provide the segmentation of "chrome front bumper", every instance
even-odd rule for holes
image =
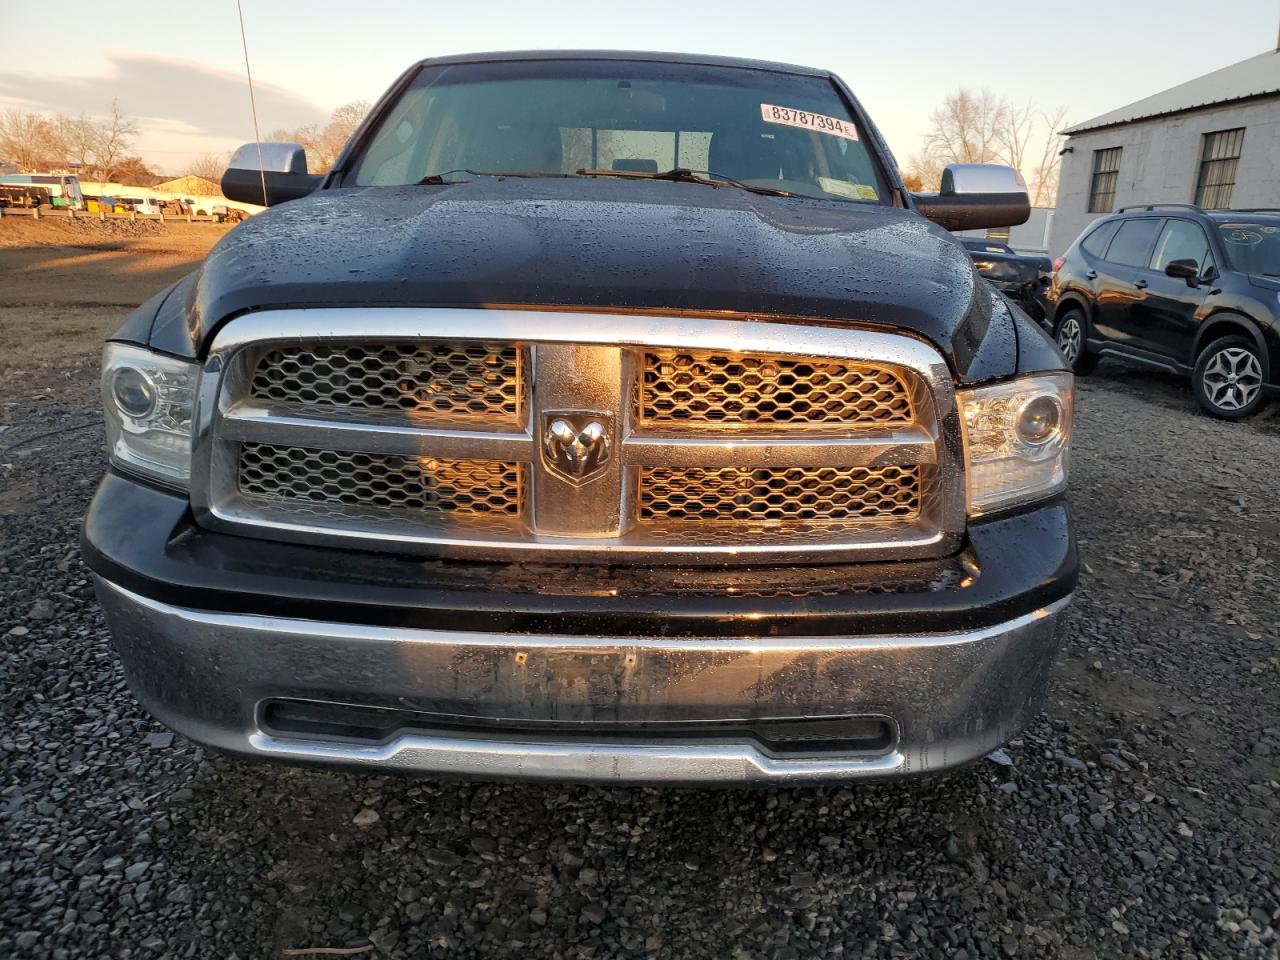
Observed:
[[[496,634],[359,625],[194,610],[160,603],[98,578],[97,590],[133,691],[158,720],[196,741],[238,754],[297,763],[322,763],[380,772],[634,783],[754,783],[892,778],[947,770],[979,758],[1017,733],[1039,709],[1057,642],[1056,625],[1065,600],[993,627],[932,634],[841,637],[642,638]],[[882,718],[893,737],[878,749],[780,754],[749,735],[714,735],[729,722],[738,728],[800,718]],[[267,704],[341,704],[449,720],[440,726],[424,721],[372,740],[334,734],[283,734],[265,721]]]

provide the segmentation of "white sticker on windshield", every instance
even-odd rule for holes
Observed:
[[[832,135],[855,141],[859,139],[856,128],[852,122],[833,117],[791,108],[761,103],[762,117],[765,122],[791,126]]]

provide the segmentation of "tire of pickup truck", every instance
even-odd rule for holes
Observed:
[[[1097,356],[1088,352],[1086,342],[1088,322],[1082,309],[1073,307],[1059,317],[1054,329],[1054,341],[1067,366],[1075,375],[1087,375],[1093,371],[1099,361]]]
[[[1214,417],[1227,420],[1243,419],[1256,413],[1266,401],[1263,385],[1263,362],[1256,345],[1249,337],[1234,335],[1212,341],[1199,355],[1193,373],[1193,391],[1197,401],[1203,410]]]

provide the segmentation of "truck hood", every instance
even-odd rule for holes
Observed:
[[[1016,340],[1009,311],[977,277],[965,251],[944,231],[909,211],[847,203],[771,197],[695,184],[636,180],[480,178],[460,185],[324,190],[253,217],[223,237],[194,276],[174,290],[155,315],[150,334],[151,346],[177,355],[199,357],[219,324],[248,310],[305,306],[528,306],[710,312],[821,319],[912,331],[936,345],[963,379],[1005,375],[1015,368]]]

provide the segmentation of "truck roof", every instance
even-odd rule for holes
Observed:
[[[645,51],[593,50],[529,50],[525,51],[504,51],[450,55],[423,59],[418,66],[432,66],[468,63],[565,60],[606,60],[690,64],[741,68],[820,77],[830,77],[830,71],[792,64],[743,58],[696,54],[669,53]]]

